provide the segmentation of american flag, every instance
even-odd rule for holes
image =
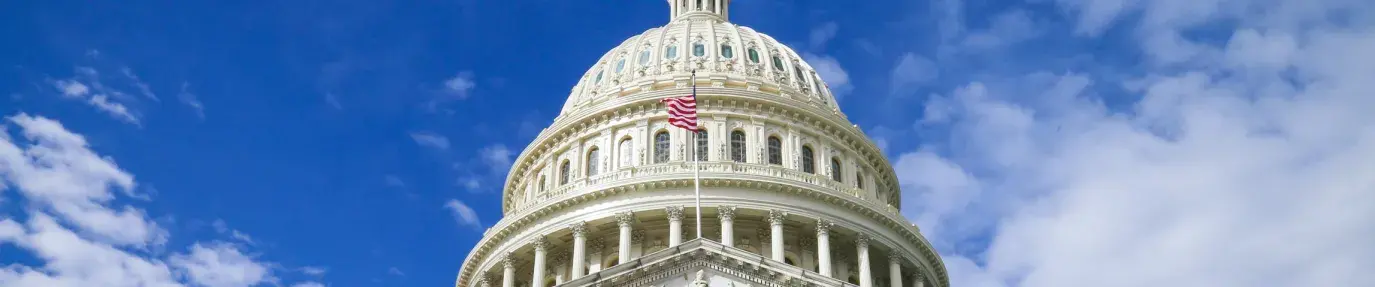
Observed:
[[[697,120],[697,110],[695,80],[695,71],[693,77],[693,85],[692,94],[688,96],[666,98],[662,100],[668,108],[670,124],[687,130],[695,132],[699,131]]]

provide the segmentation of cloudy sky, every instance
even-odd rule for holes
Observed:
[[[503,1],[239,1],[226,3],[56,0],[0,2],[0,183],[0,286],[446,286],[484,229],[500,219],[499,187],[513,158],[556,114],[570,88],[597,58],[622,40],[667,21],[663,0]],[[771,35],[802,53],[839,95],[842,109],[885,150],[902,182],[906,217],[919,224],[944,257],[955,286],[1375,286],[1375,138],[1375,2],[1364,0],[942,0],[916,1],[736,0],[731,20]]]

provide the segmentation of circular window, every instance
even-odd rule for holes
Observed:
[[[733,48],[729,45],[722,44],[720,50],[721,55],[725,58],[729,59],[733,58]]]

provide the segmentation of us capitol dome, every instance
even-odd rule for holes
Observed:
[[[463,262],[455,287],[640,286],[950,286],[945,266],[918,228],[899,213],[902,193],[892,167],[874,143],[840,111],[828,86],[796,52],[766,35],[728,21],[730,0],[670,0],[670,23],[629,38],[600,58],[572,90],[558,117],[520,154],[511,169],[503,189],[503,219],[489,229]],[[694,84],[697,88],[699,124],[705,131],[695,138],[687,131],[669,126],[663,98],[689,95]],[[694,165],[691,157],[699,159],[701,235],[697,234]]]

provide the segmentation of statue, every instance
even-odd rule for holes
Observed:
[[[705,278],[705,271],[704,269],[696,272],[696,277],[694,281],[693,282],[694,286],[701,287],[707,287],[708,283]]]

